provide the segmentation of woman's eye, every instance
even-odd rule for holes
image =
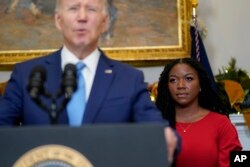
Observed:
[[[188,81],[192,81],[193,79],[193,77],[186,77],[187,82]]]
[[[176,79],[174,78],[170,78],[169,81],[171,83],[175,83],[176,81]]]

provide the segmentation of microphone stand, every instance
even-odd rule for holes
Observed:
[[[61,113],[66,106],[69,101],[71,96],[66,96],[66,94],[63,103],[62,101],[62,106],[60,107],[57,106],[56,99],[59,97],[63,95],[63,93],[60,93],[56,96],[52,96],[51,99],[51,104],[49,112],[50,120],[51,120],[51,124],[55,125],[56,124],[58,123],[58,114]]]
[[[53,125],[58,123],[58,114],[56,113],[58,113],[57,109],[56,98],[53,98],[52,96],[51,101],[52,103],[51,104],[49,114],[51,122],[52,125],[53,123]]]
[[[48,112],[51,124],[54,125],[58,124],[58,119],[59,113],[63,111],[69,101],[71,96],[67,96],[65,93],[65,97],[62,103],[62,106],[60,107],[58,107],[57,102],[57,98],[61,97],[63,94],[64,93],[60,92],[54,95],[47,92],[44,95],[45,97],[50,99],[51,103],[50,107],[47,107],[42,101],[40,97],[42,96],[40,94],[37,98],[32,98],[36,104],[44,110]]]

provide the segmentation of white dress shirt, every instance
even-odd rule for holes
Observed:
[[[82,60],[78,59],[73,53],[66,48],[66,46],[63,46],[61,53],[62,64],[61,65],[61,66],[64,71],[64,67],[69,63],[73,64],[77,64],[80,61],[82,61],[86,66],[82,71],[83,74],[85,79],[86,88],[86,100],[87,102],[91,91],[91,90],[95,75],[97,66],[99,59],[100,55],[100,51],[97,49],[92,52],[92,53]]]

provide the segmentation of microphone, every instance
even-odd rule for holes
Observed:
[[[38,95],[44,94],[44,83],[46,79],[46,71],[44,67],[40,66],[37,66],[33,68],[29,77],[29,81],[27,87],[27,89],[30,95],[33,99],[36,99],[40,96]]]
[[[65,95],[66,99],[70,99],[77,87],[76,72],[76,66],[73,64],[67,64],[65,67],[62,80],[62,89]]]
[[[41,108],[49,113],[51,124],[57,124],[58,120],[58,114],[63,111],[69,100],[73,94],[77,87],[76,74],[76,69],[75,65],[71,64],[67,64],[65,67],[62,77],[60,91],[59,89],[58,93],[52,94],[46,91],[44,87],[44,84],[46,80],[47,75],[46,70],[45,68],[41,66],[37,66],[33,68],[30,74],[28,83],[27,88],[28,91],[32,99]],[[51,102],[50,106],[47,106],[46,103],[43,103],[41,96],[44,96],[45,98],[49,98]],[[57,106],[57,99],[61,97],[63,94],[65,97],[63,101],[61,106]]]

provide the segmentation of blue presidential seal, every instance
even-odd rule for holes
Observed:
[[[14,167],[93,167],[93,166],[86,157],[79,152],[69,147],[61,145],[44,145],[35,148],[27,152],[18,159],[13,166]]]

